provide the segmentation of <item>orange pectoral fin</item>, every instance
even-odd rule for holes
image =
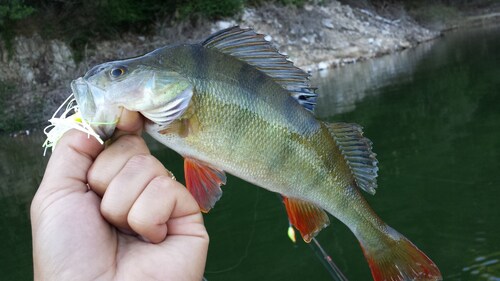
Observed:
[[[224,171],[214,168],[195,159],[189,158],[184,158],[184,167],[186,183],[187,188],[199,204],[201,211],[205,213],[209,211],[215,204],[219,200],[222,195],[221,185],[226,183],[226,176]]]
[[[283,199],[290,222],[295,228],[299,230],[304,241],[308,243],[324,228],[329,225],[329,219],[326,213],[320,208],[311,203],[297,199],[291,198],[283,197]]]

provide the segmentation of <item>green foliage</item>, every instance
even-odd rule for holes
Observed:
[[[302,6],[309,1],[307,0],[280,0],[277,2],[283,5],[289,5],[301,7]]]
[[[19,20],[25,18],[34,12],[34,8],[23,4],[23,0],[11,0],[6,3],[0,3],[0,26],[3,26],[6,22]]]
[[[461,15],[456,7],[450,6],[438,2],[430,4],[424,5],[417,5],[410,8],[410,13],[416,21],[424,25],[432,27],[445,26],[450,26],[459,19]]]
[[[86,45],[91,45],[96,38],[114,38],[125,32],[148,33],[158,18],[166,18],[173,22],[188,20],[194,17],[198,18],[215,19],[234,15],[242,10],[245,0],[146,0],[142,1],[130,0],[43,0],[39,1],[27,0],[39,11],[31,17],[38,23],[37,30],[46,38],[62,38],[70,44],[75,52],[75,57],[77,61],[83,57],[83,50]]]
[[[313,2],[318,4],[322,4],[323,0],[319,1],[305,0],[246,0],[246,4],[252,6],[259,6],[264,4],[265,3],[273,3],[286,6],[292,6],[301,7],[305,4],[309,2]]]
[[[214,19],[231,16],[241,11],[243,7],[244,0],[222,0],[218,1],[202,0],[191,0],[189,1],[180,1],[178,4],[178,12],[181,19],[184,19],[196,14],[201,15],[206,18]]]
[[[21,20],[31,15],[35,10],[33,7],[24,4],[22,0],[10,0],[5,3],[0,3],[0,36],[4,41],[7,49],[10,55],[12,51],[12,40],[15,36],[14,27],[15,23],[19,20]]]

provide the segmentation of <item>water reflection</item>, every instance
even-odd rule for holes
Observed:
[[[379,95],[366,97],[363,101],[357,103],[355,111],[326,118],[361,123],[365,128],[366,135],[373,140],[380,164],[379,190],[377,196],[369,199],[379,214],[399,230],[411,238],[429,254],[439,266],[446,280],[500,280],[500,269],[496,261],[500,250],[500,226],[497,222],[500,212],[497,202],[500,184],[498,173],[500,166],[500,113],[500,82],[499,53],[491,51],[500,49],[500,38],[491,35],[500,33],[500,28],[466,33],[450,34],[446,40],[436,42],[432,48],[414,67],[411,79],[401,79],[394,83],[378,88]],[[477,257],[489,257],[483,262],[470,263]]]
[[[480,256],[476,257],[471,265],[467,266],[462,269],[462,274],[461,274],[464,278],[489,280],[496,281],[500,280],[498,274],[500,271],[500,252],[496,252],[492,254],[487,256]],[[459,274],[457,274],[457,277],[461,275]]]
[[[316,114],[328,122],[339,120],[362,124],[368,137],[374,142],[380,165],[379,189],[376,196],[366,198],[381,217],[413,241],[438,264],[446,280],[500,280],[500,230],[499,219],[500,167],[500,52],[500,28],[450,35],[446,38],[397,55],[335,69],[326,76],[314,78],[321,91]],[[330,276],[307,245],[300,241],[293,245],[286,236],[288,223],[284,209],[276,195],[229,176],[222,198],[211,212],[204,217],[211,239],[206,274],[207,280],[329,280]],[[0,253],[0,280],[32,280],[31,243],[29,220],[29,204],[41,178],[48,157],[42,157],[42,135],[14,138],[0,136],[0,238],[2,249]],[[332,225],[319,234],[318,239],[350,280],[370,280],[370,272],[354,236],[340,223],[332,218]],[[158,143],[148,140],[152,152],[182,181],[183,165],[181,157]]]
[[[0,136],[0,243],[1,247],[0,256],[0,279],[5,280],[32,280],[31,243],[31,230],[29,220],[29,213],[30,203],[43,174],[47,159],[42,156],[43,150],[41,149],[42,137],[38,133],[33,136],[24,136],[16,138],[12,138],[5,136]]]
[[[327,70],[315,73],[312,79],[314,85],[320,85],[318,91],[319,95],[318,104],[315,111],[316,116],[320,118],[326,118],[340,113],[344,113],[352,111],[356,108],[356,103],[369,96],[380,93],[379,89],[394,83],[401,83],[412,79],[412,75],[417,65],[426,55],[432,48],[435,41],[431,41],[421,45],[417,48],[403,51],[399,53],[388,55],[372,60],[363,61],[344,67]]]

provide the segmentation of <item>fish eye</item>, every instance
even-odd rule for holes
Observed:
[[[116,67],[112,69],[111,69],[110,73],[111,77],[116,78],[117,78],[125,74],[126,72],[126,68],[122,66],[118,67]]]

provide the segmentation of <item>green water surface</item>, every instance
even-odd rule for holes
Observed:
[[[408,51],[318,74],[313,78],[321,94],[316,112],[319,118],[328,122],[343,121],[363,124],[365,135],[373,141],[379,164],[379,188],[375,196],[366,195],[372,207],[389,224],[407,237],[436,262],[446,280],[500,280],[500,28],[493,27],[451,33],[443,38]],[[204,216],[211,240],[205,276],[209,281],[230,280],[332,280],[309,245],[301,241],[294,245],[286,236],[288,224],[284,208],[277,195],[247,183],[230,175],[222,198],[211,212]],[[0,280],[32,280],[31,239],[29,220],[29,204],[43,173],[47,158],[42,158],[42,136],[37,133],[27,137],[0,137]],[[317,238],[349,280],[371,280],[369,269],[355,238],[343,224],[332,217],[331,224]],[[150,140],[151,151],[182,181],[182,159],[173,152]]]

